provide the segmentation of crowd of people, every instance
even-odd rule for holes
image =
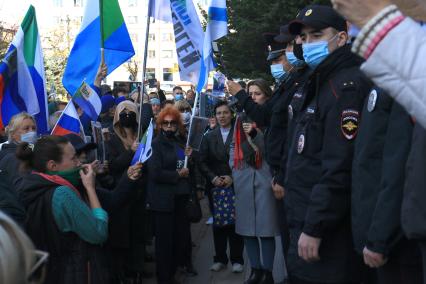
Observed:
[[[413,19],[408,18],[388,0],[332,0],[334,7],[310,5],[301,10],[295,19],[280,27],[278,34],[265,36],[269,51],[267,57],[274,84],[259,78],[243,82],[228,81],[225,98],[213,97],[209,89],[204,95],[212,104],[207,126],[200,134],[202,139],[198,149],[188,146],[192,113],[201,113],[202,105],[195,101],[195,91],[176,86],[169,101],[158,83],[156,91],[141,95],[138,90],[129,93],[123,88],[112,89],[101,84],[106,66],[100,66],[94,87],[101,98],[102,110],[99,118],[105,142],[105,161],[94,158],[98,145],[77,134],[38,136],[35,118],[24,112],[15,115],[6,127],[0,149],[0,283],[141,283],[152,275],[146,268],[146,262],[155,261],[157,283],[177,284],[177,271],[189,277],[197,275],[192,258],[191,223],[200,222],[199,200],[206,198],[209,206],[214,244],[214,256],[210,270],[214,273],[227,269],[229,263],[233,273],[244,272],[244,249],[248,256],[250,272],[245,284],[273,284],[273,269],[285,270],[289,284],[409,284],[426,283],[425,176],[426,123],[424,107],[426,103],[421,58],[411,55],[423,49],[425,33]],[[142,133],[149,127],[152,120],[155,128],[151,156],[146,163],[132,163]],[[67,103],[56,100],[49,105],[50,123],[53,127]],[[78,108],[81,122],[87,136],[91,134],[90,118]],[[362,30],[355,39],[349,36],[347,19]],[[286,267],[273,267],[276,253],[283,254]],[[154,255],[150,255],[145,248],[154,242]],[[281,239],[282,251],[276,252],[276,239]]]

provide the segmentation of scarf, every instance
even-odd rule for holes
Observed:
[[[254,168],[257,169],[261,168],[262,164],[262,159],[261,154],[259,148],[255,145],[251,139],[251,137],[246,134],[243,129],[242,120],[240,115],[238,115],[235,123],[234,134],[234,159],[233,163],[235,169],[242,169],[245,163]]]

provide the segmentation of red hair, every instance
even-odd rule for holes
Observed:
[[[173,119],[177,124],[177,130],[182,134],[186,133],[185,132],[185,128],[182,119],[181,114],[177,108],[173,106],[168,106],[161,110],[161,111],[158,115],[156,120],[157,130],[160,130],[165,117],[169,116],[173,117]]]

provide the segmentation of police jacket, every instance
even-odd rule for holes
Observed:
[[[301,90],[294,95],[291,103],[292,115],[289,128],[292,132],[289,141],[288,155],[285,184],[286,194],[284,200],[287,212],[287,218],[290,231],[290,245],[288,257],[288,269],[290,274],[305,280],[321,282],[345,282],[354,281],[358,273],[355,269],[353,249],[350,230],[350,201],[351,175],[354,141],[357,134],[361,111],[364,98],[370,89],[369,82],[359,70],[360,59],[351,53],[349,47],[345,46],[334,51],[312,73]],[[299,236],[303,232],[310,236],[322,239],[319,252],[321,260],[307,264],[298,255],[297,249]]]
[[[406,174],[406,180],[404,189],[404,193],[402,205],[401,222],[404,232],[409,239],[415,239],[424,242],[426,239],[426,208],[425,204],[426,196],[426,158],[426,130],[417,122],[414,127],[411,148],[407,163]]]
[[[279,168],[283,153],[283,146],[287,138],[287,110],[294,93],[300,84],[306,78],[307,68],[305,68],[291,74],[289,78],[281,83],[278,88],[274,91],[272,97],[268,100],[262,106],[255,103],[246,91],[242,90],[235,95],[238,100],[238,104],[257,125],[259,127],[265,127],[265,154],[266,160],[275,174]]]
[[[413,125],[410,117],[403,108],[380,89],[374,88],[365,100],[358,136],[356,140],[352,174],[352,196],[351,201],[352,231],[355,249],[361,254],[364,247],[387,256],[395,246],[401,240],[403,235],[400,222],[401,208],[405,176],[405,167],[410,149]]]

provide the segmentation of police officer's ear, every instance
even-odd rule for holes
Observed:
[[[338,47],[341,47],[346,45],[348,41],[349,37],[348,33],[345,31],[342,31],[338,32],[338,33],[336,37],[337,37],[337,43]]]

